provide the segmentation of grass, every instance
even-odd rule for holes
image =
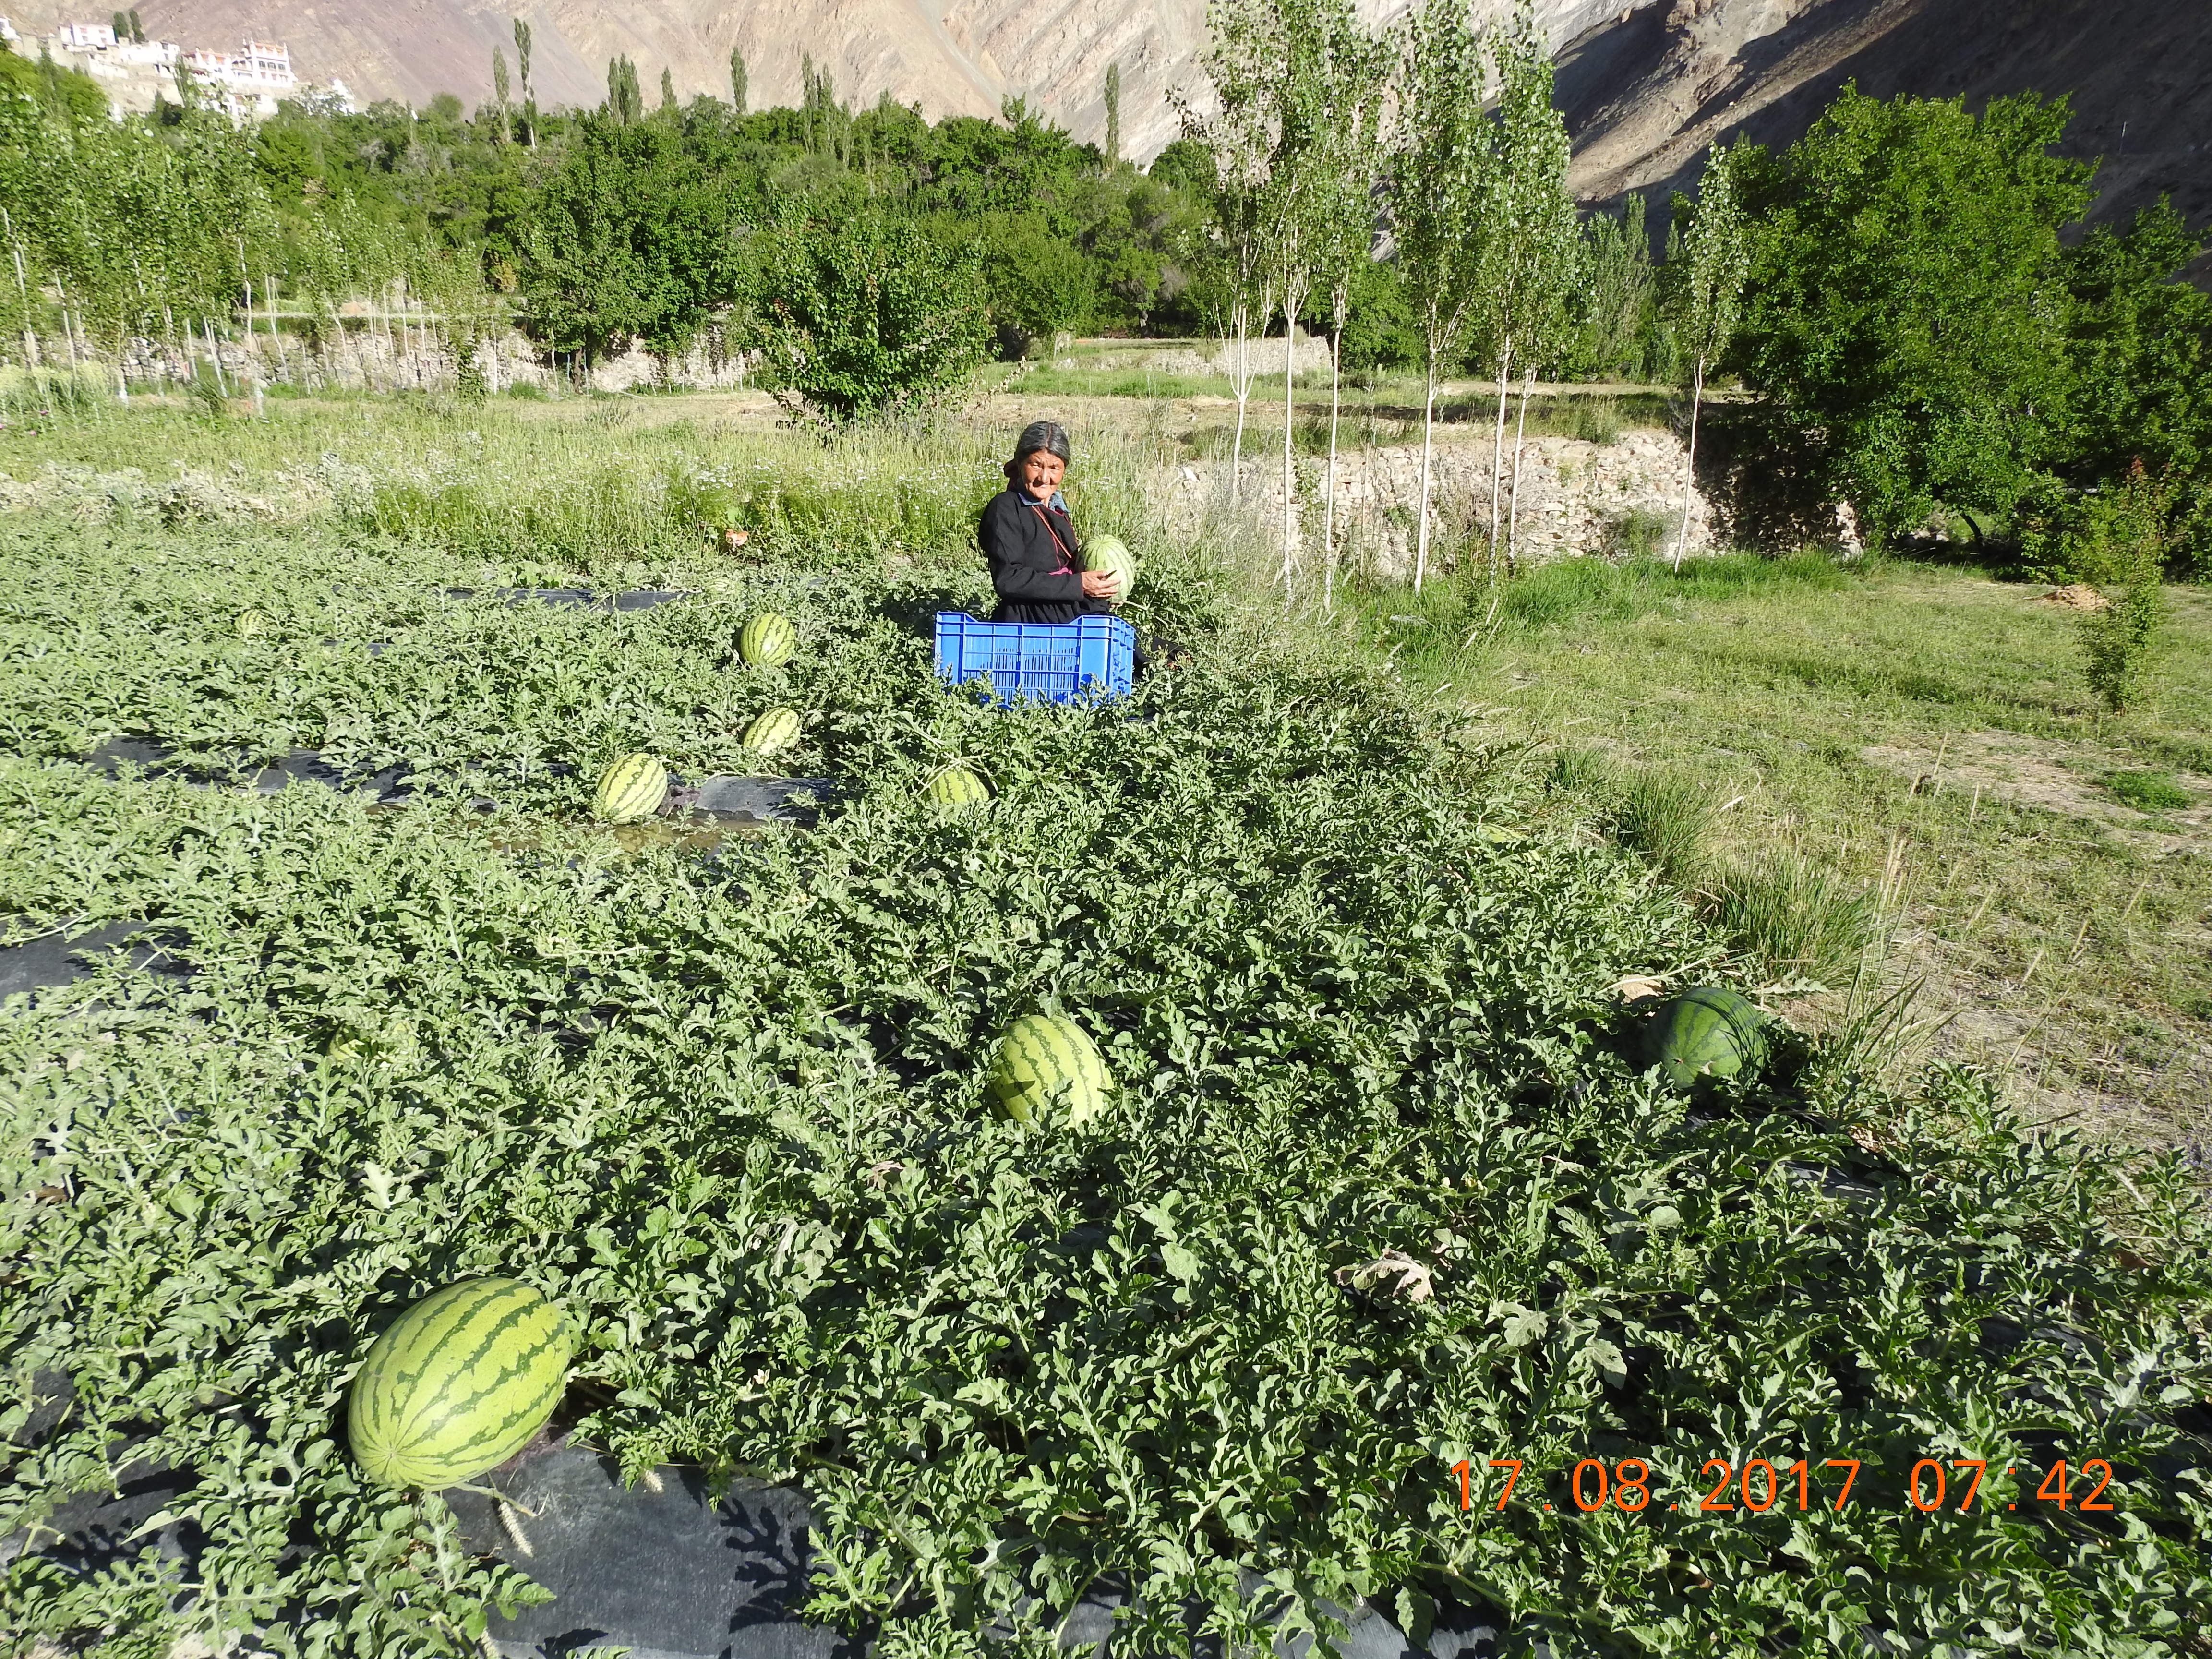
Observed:
[[[1899,970],[1927,977],[1926,1007],[1955,1018],[1938,1047],[2009,1070],[2034,1110],[2118,1136],[2174,1144],[2212,1135],[2212,996],[2204,980],[2212,878],[2203,833],[2171,820],[2126,821],[2094,815],[2100,793],[2162,812],[2189,804],[2171,773],[2207,769],[2212,684],[2189,665],[2212,659],[2212,593],[2175,588],[2170,639],[2142,710],[2123,720],[2104,713],[2087,688],[2071,617],[1979,571],[1804,555],[1773,560],[1741,554],[1689,562],[1678,574],[1657,561],[1574,561],[1540,568],[1498,592],[1474,581],[1354,590],[1342,625],[1419,686],[1480,713],[1482,731],[1549,746],[1585,792],[1585,809],[1715,896],[1720,919],[1777,973],[1794,957],[1843,962],[1867,925],[1858,904],[1901,847]],[[1687,851],[1689,803],[1736,799],[1703,829],[1703,855]],[[1615,793],[1624,770],[1652,781],[1625,808]]]

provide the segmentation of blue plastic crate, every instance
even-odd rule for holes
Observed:
[[[1123,696],[1130,692],[1133,676],[1135,639],[1133,625],[1118,617],[1086,614],[1068,623],[988,623],[957,611],[935,615],[936,672],[947,682],[958,684],[988,677],[991,690],[1003,702],[1026,696],[1058,703],[1084,695]]]

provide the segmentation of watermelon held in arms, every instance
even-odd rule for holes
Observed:
[[[738,641],[739,655],[747,665],[765,667],[777,666],[790,659],[796,647],[795,629],[788,617],[776,613],[763,613],[748,620],[741,630]]]
[[[988,801],[993,794],[987,782],[971,769],[956,763],[942,768],[929,779],[924,792],[927,800],[935,808],[944,811],[966,809]]]
[[[1085,570],[1114,574],[1118,584],[1109,602],[1117,606],[1128,598],[1139,574],[1138,563],[1132,551],[1118,538],[1109,534],[1094,537],[1084,548]]]
[[[1648,1054],[1670,1086],[1687,1090],[1702,1076],[1729,1078],[1757,1071],[1766,1058],[1765,1015],[1741,994],[1723,988],[1700,987],[1687,989],[1665,1005],[1653,1018],[1648,1032]]]
[[[602,773],[592,799],[592,816],[600,822],[617,824],[640,822],[653,816],[661,805],[668,789],[667,773],[659,757],[641,752],[624,756],[613,763]]]
[[[1027,1124],[1047,1103],[1060,1100],[1071,1125],[1085,1121],[1102,1111],[1114,1085],[1102,1057],[1089,1036],[1071,1019],[1031,1013],[1017,1018],[1002,1033],[988,1080],[991,1095],[1009,1117]]]
[[[534,1288],[510,1277],[464,1280],[435,1291],[410,1308],[372,1345],[349,1389],[347,1438],[357,1462],[372,1481],[392,1488],[438,1490],[474,1479],[510,1457],[530,1440],[559,1404],[575,1344],[575,1331],[556,1306]]]
[[[763,755],[777,752],[792,745],[799,738],[801,723],[798,713],[786,706],[766,710],[750,723],[741,737],[744,748]]]

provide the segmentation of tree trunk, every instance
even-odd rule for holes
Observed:
[[[1498,402],[1493,436],[1492,486],[1490,516],[1490,564],[1493,574],[1497,569],[1500,552],[1501,494],[1503,481],[1503,434],[1504,428],[1512,347],[1509,340],[1502,349],[1498,368]]]
[[[1528,398],[1533,387],[1533,359],[1524,364],[1522,386],[1517,418],[1505,544],[1505,570],[1510,578],[1516,570],[1518,491],[1521,480]]]
[[[1231,368],[1232,385],[1237,408],[1232,445],[1230,500],[1232,509],[1241,503],[1241,444],[1251,384],[1249,374],[1249,347],[1246,319],[1240,307],[1234,322],[1235,338]]]
[[[1296,305],[1286,286],[1285,307],[1285,423],[1283,452],[1282,578],[1286,600],[1291,593],[1294,572],[1297,514],[1295,492],[1293,378]]]
[[[1694,454],[1698,413],[1701,402],[1705,360],[1701,357],[1697,361],[1694,371],[1692,410],[1686,453],[1686,483],[1682,518],[1672,567],[1677,572],[1686,550],[1695,490],[1694,471]]]
[[[1436,369],[1434,351],[1430,352],[1425,368],[1424,438],[1417,507],[1417,547],[1414,591],[1417,595],[1423,586],[1429,541],[1429,506]]]
[[[1332,393],[1328,460],[1325,473],[1322,548],[1324,564],[1323,615],[1333,615],[1333,582],[1336,557],[1334,528],[1336,463],[1340,402],[1340,348],[1346,309],[1345,292],[1340,288],[1334,297],[1334,331],[1331,347]]]

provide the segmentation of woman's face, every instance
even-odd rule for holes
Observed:
[[[1032,452],[1023,457],[1018,465],[1018,473],[1026,492],[1036,500],[1048,500],[1060,483],[1066,471],[1066,463],[1057,455],[1041,450]]]

